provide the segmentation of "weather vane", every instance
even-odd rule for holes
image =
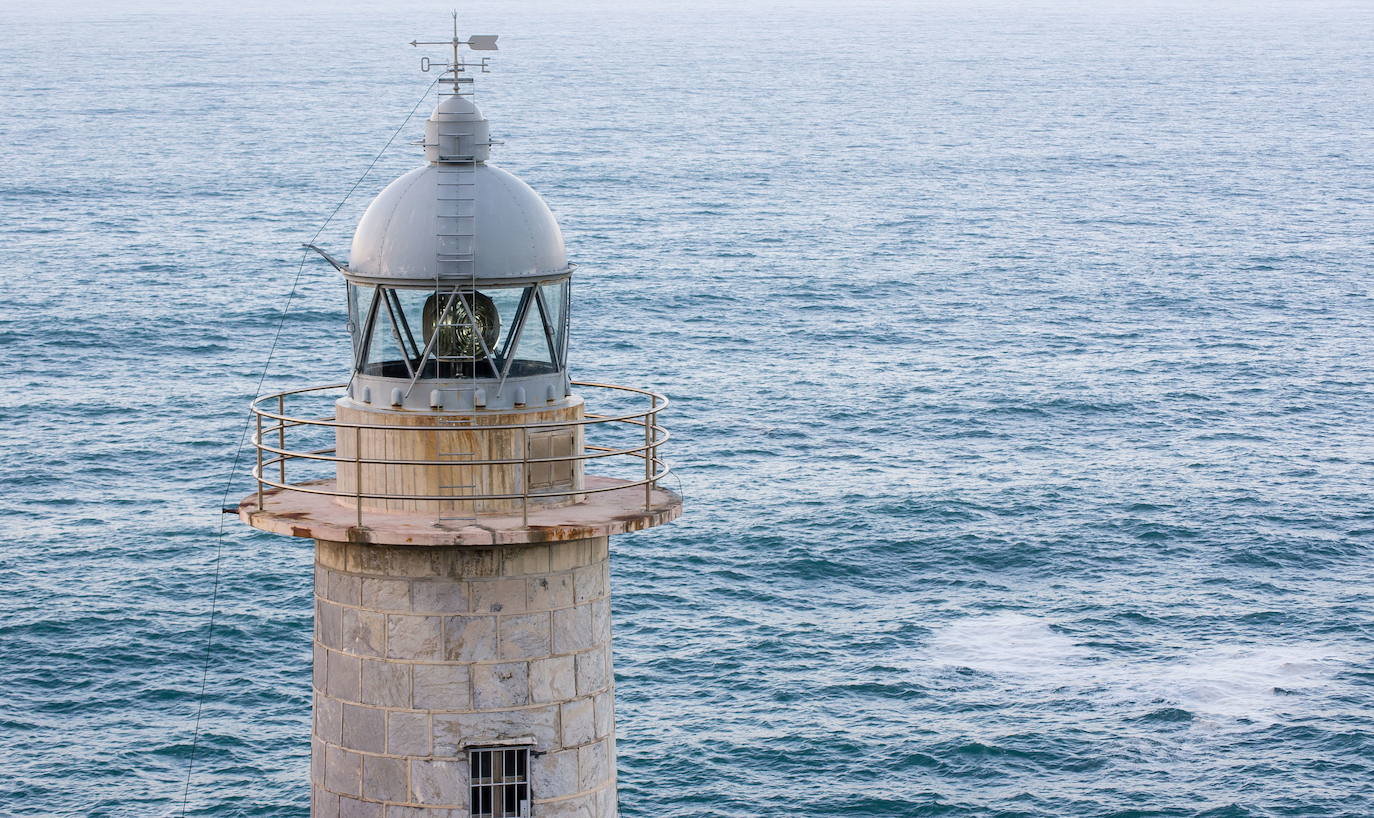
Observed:
[[[473,78],[458,76],[468,68],[478,68],[484,73],[489,73],[489,57],[482,57],[479,62],[464,62],[459,48],[466,46],[473,51],[496,51],[498,35],[470,35],[467,40],[460,39],[458,31],[458,12],[452,11],[453,35],[450,41],[411,41],[412,46],[442,45],[451,46],[452,50],[451,63],[433,63],[429,57],[421,57],[421,71],[428,72],[436,65],[442,66],[444,75],[452,74],[452,78],[441,77],[441,81],[451,84],[454,94],[471,93],[460,90],[461,85],[473,83]]]

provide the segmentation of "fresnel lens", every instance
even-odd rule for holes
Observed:
[[[456,361],[482,361],[493,350],[500,334],[500,318],[494,301],[482,292],[467,293],[435,293],[426,300],[423,309],[424,342],[428,346],[433,339],[434,354],[439,360]]]

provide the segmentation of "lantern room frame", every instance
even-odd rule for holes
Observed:
[[[357,375],[388,375],[383,371],[369,371],[369,367],[394,363],[402,364],[412,387],[419,379],[491,378],[503,387],[520,352],[520,343],[532,319],[538,316],[536,331],[540,331],[549,353],[551,372],[566,372],[571,295],[569,275],[557,278],[530,282],[479,287],[463,284],[414,286],[350,283],[348,289],[350,332],[353,343],[353,372]],[[440,353],[436,346],[441,334],[422,325],[418,337],[412,319],[423,316],[408,315],[400,295],[413,292],[431,293],[440,316],[459,315],[472,337],[480,343],[482,353],[462,362]],[[492,292],[520,290],[514,316],[498,316],[512,321],[503,338],[498,334],[495,345],[488,345],[478,313],[477,298],[489,298]],[[369,361],[369,357],[379,340],[378,333],[389,332],[402,356],[395,361]],[[468,372],[459,372],[462,366],[450,366],[451,373],[443,373],[443,364],[469,363]],[[360,303],[363,292],[372,291],[365,310]],[[554,286],[559,290],[554,296],[545,293]]]

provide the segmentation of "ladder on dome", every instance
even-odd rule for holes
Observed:
[[[451,318],[453,308],[460,309],[474,339],[481,337],[476,314],[476,181],[477,163],[474,152],[463,155],[444,155],[444,149],[476,151],[475,131],[443,133],[442,126],[439,135],[437,174],[437,244],[434,293],[436,310],[434,332],[438,334],[440,323]],[[473,344],[468,346],[470,354],[444,354],[436,342],[433,352],[436,378],[442,376],[440,369],[445,363],[456,369],[466,363],[470,382],[466,390],[461,387],[440,388],[441,392],[468,393],[475,414],[477,387],[477,363],[482,360]],[[436,525],[442,527],[451,522],[477,522],[476,507],[468,514],[445,514],[441,500],[436,508]],[[440,420],[455,429],[476,427],[476,415],[472,414]],[[455,499],[477,488],[477,483],[440,484],[441,493],[456,491]],[[475,452],[441,452],[436,453],[440,459],[453,458],[455,466],[475,458]],[[470,468],[465,472],[475,479],[475,471]],[[449,286],[449,293],[442,291],[445,281]]]

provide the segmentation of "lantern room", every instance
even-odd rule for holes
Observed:
[[[402,175],[383,190],[364,213],[355,232],[349,266],[337,265],[348,281],[349,324],[354,346],[350,398],[368,406],[456,411],[495,410],[548,405],[571,394],[566,362],[571,270],[557,221],[541,197],[517,177],[487,162],[491,145],[488,122],[468,96],[443,96],[426,124],[425,151],[429,164]]]

